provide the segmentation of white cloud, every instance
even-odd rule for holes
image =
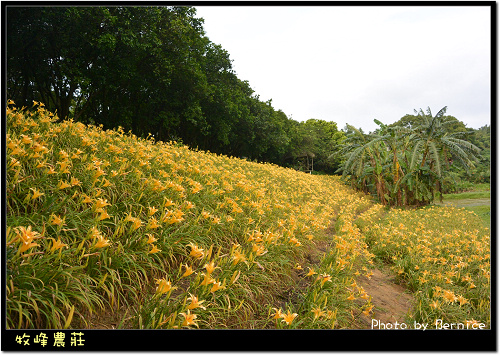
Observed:
[[[233,62],[233,67],[240,79],[247,80],[262,100],[272,99],[273,107],[300,121],[314,118],[335,121],[341,129],[347,122],[368,131],[375,129],[374,118],[390,124],[414,109],[431,107],[434,113],[448,105],[448,113],[463,121],[470,127],[477,128],[490,122],[490,8],[474,6],[424,7],[396,6],[384,7],[339,6],[267,7],[219,6],[213,7],[198,7],[197,16],[205,19],[205,29],[208,37],[228,51]]]

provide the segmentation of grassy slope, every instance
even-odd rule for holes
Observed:
[[[78,327],[118,326],[136,328],[349,328],[360,314],[373,315],[370,298],[356,282],[358,277],[369,277],[375,254],[383,260],[406,255],[402,244],[376,243],[386,237],[400,238],[403,226],[414,217],[422,230],[431,233],[434,226],[428,217],[414,214],[395,225],[399,217],[392,212],[379,222],[383,207],[343,186],[337,177],[307,175],[268,164],[258,164],[205,152],[194,151],[173,142],[165,143],[141,139],[131,135],[70,122],[54,124],[50,113],[39,106],[26,113],[11,109],[7,110],[7,324],[9,328]],[[482,261],[462,270],[472,278],[480,291],[478,301],[469,301],[468,312],[454,301],[449,304],[457,317],[483,317],[488,287],[481,277],[490,270]],[[400,276],[409,280],[416,275],[410,269],[422,256],[411,252]],[[457,211],[452,208],[447,232],[473,233],[453,223]],[[485,238],[483,230],[477,238],[483,254]],[[475,221],[475,216],[464,215],[465,220]],[[380,236],[376,230],[386,230]],[[445,280],[435,280],[439,286]],[[449,251],[441,257],[449,258]]]

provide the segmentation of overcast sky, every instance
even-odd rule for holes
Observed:
[[[393,123],[406,114],[414,114],[414,110],[430,108],[434,115],[444,106],[448,107],[447,113],[466,123],[467,127],[478,128],[490,123],[491,55],[491,34],[490,7],[486,6],[372,6],[196,6],[197,16],[205,19],[204,28],[208,38],[228,51],[238,79],[247,80],[262,102],[272,99],[272,106],[298,122],[313,118],[336,122],[340,130],[347,123],[363,128],[364,132],[373,131],[377,126],[372,122],[375,118],[387,124]]]

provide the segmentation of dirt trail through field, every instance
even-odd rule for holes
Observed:
[[[385,271],[377,268],[370,269],[373,273],[369,278],[364,275],[360,275],[355,282],[364,289],[368,295],[372,297],[371,302],[374,306],[373,311],[369,317],[360,312],[356,317],[350,329],[372,329],[372,319],[385,324],[390,323],[394,325],[405,321],[406,314],[410,311],[413,298],[410,292],[402,286],[395,283],[395,278],[391,276],[389,271]],[[296,269],[292,276],[296,285],[283,295],[283,303],[279,305],[283,307],[289,302],[296,303],[300,302],[299,294],[301,290],[309,287],[309,282],[304,279],[305,270],[298,271]],[[307,262],[313,265],[320,263],[321,254],[326,252],[330,246],[326,242],[318,243],[315,249],[310,250],[306,257]]]
[[[368,317],[363,314],[356,321],[355,328],[360,329],[372,329],[372,319],[384,324],[391,323],[394,327],[396,322],[401,323],[405,321],[405,315],[409,312],[413,298],[409,292],[403,287],[395,283],[393,277],[383,270],[377,269],[372,269],[373,274],[369,279],[365,276],[360,276],[357,281],[358,285],[362,286],[368,295],[372,297],[373,313]],[[377,328],[375,321],[374,322],[375,328]]]
[[[371,298],[371,302],[374,307],[369,317],[361,313],[356,319],[353,328],[358,329],[367,329],[378,328],[374,326],[377,324],[391,324],[395,327],[397,321],[399,324],[405,322],[406,315],[410,313],[414,298],[409,290],[395,282],[395,276],[392,275],[390,270],[385,270],[384,266],[371,269],[372,274],[369,278],[365,275],[360,275],[356,281],[358,285],[362,287]]]

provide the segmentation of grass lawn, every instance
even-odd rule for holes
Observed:
[[[454,200],[471,199],[475,199],[490,198],[490,191],[469,191],[471,192],[467,192],[452,194],[443,194],[443,199],[446,200]]]

